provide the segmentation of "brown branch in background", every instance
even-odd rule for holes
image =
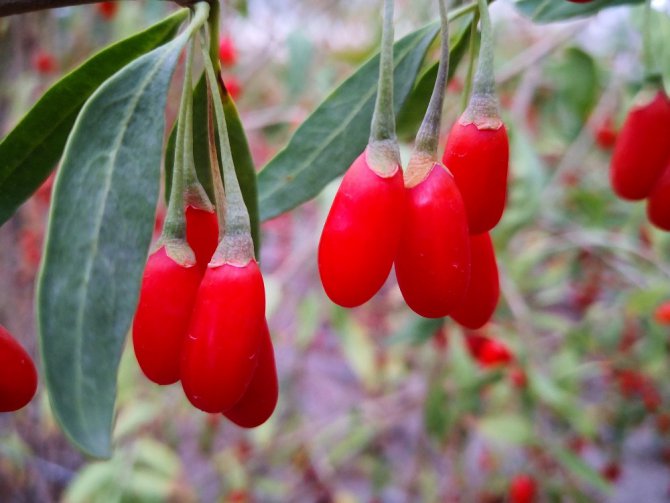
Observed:
[[[26,13],[36,11],[55,8],[72,6],[96,3],[101,3],[102,0],[0,0],[0,17]],[[191,6],[202,0],[170,0],[181,6]]]

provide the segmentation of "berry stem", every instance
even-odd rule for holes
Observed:
[[[221,69],[219,54],[219,48],[218,44],[219,40],[219,24],[221,8],[219,0],[209,0],[210,6],[210,14],[208,20],[208,27],[210,36],[209,43],[209,56],[214,68],[215,73],[219,73]]]
[[[418,154],[423,154],[424,157],[429,156],[431,161],[437,160],[437,153],[443,105],[448,74],[449,62],[449,35],[447,9],[447,0],[439,0],[441,28],[440,57],[437,76],[433,90],[427,110],[419,130],[416,137],[414,150],[412,157]]]
[[[212,260],[215,264],[230,263],[245,265],[254,257],[254,251],[249,216],[236,175],[221,96],[220,81],[215,71],[209,54],[205,49],[206,45],[204,34],[201,30],[203,57],[208,86],[212,94],[223,169],[223,179],[225,186],[225,213],[224,224],[225,232]]]
[[[189,104],[192,100],[192,84],[191,77],[193,53],[193,39],[187,49],[183,85],[178,117],[172,183],[169,201],[161,238],[165,240],[176,239],[184,240],[186,235],[186,226],[184,210],[184,203],[187,180],[186,156],[187,126],[190,109]],[[192,134],[191,136],[191,153],[192,157]]]
[[[212,93],[208,85],[207,87],[207,99],[208,137],[209,153],[211,174],[212,178],[219,230],[219,236],[225,235],[225,192],[218,157],[215,134],[214,108]]]
[[[494,60],[494,52],[492,28],[490,17],[488,9],[487,0],[478,0],[479,12],[481,23],[481,43],[478,63],[473,84],[473,93],[480,95],[495,95]]]
[[[646,0],[644,9],[643,32],[643,58],[645,73],[645,80],[649,82],[658,83],[662,78],[656,61],[653,54],[652,39],[651,35],[653,27],[652,26],[653,12],[652,5],[652,0]]]
[[[470,33],[469,46],[468,50],[469,54],[468,66],[464,86],[462,98],[462,108],[464,111],[469,102],[472,89],[473,80],[475,65],[477,42],[477,38],[478,32],[477,28],[479,20],[479,12],[475,12],[470,27]]]
[[[394,31],[393,21],[394,11],[394,0],[384,0],[382,39],[380,55],[380,66],[378,86],[374,112],[371,126],[370,143],[387,140],[396,141],[395,118],[393,104],[393,77],[394,68],[393,53]]]

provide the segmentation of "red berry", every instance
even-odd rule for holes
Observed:
[[[379,176],[368,164],[365,150],[354,162],[344,176],[325,223],[319,243],[318,258],[320,276],[326,293],[333,302],[344,307],[354,307],[365,303],[382,287],[390,272],[399,242],[405,202],[405,191],[400,167],[389,177]]]
[[[509,376],[512,383],[514,387],[518,389],[524,389],[527,385],[527,376],[523,369],[518,367],[516,367],[512,369],[511,368]]]
[[[104,1],[96,4],[96,9],[100,16],[109,21],[114,18],[118,10],[119,4],[115,1]]]
[[[4,327],[0,325],[0,412],[8,412],[20,409],[29,403],[36,393],[37,383],[37,372],[32,359],[26,351]]]
[[[195,255],[198,267],[203,271],[207,266],[218,245],[218,219],[215,211],[209,211],[189,205],[185,209],[186,225],[186,238]]]
[[[611,149],[616,143],[617,137],[618,135],[611,117],[607,117],[597,128],[595,132],[595,138],[596,142],[602,149],[607,150]]]
[[[233,41],[230,37],[222,36],[219,42],[219,57],[223,66],[234,66],[237,60],[237,51],[235,45]]]
[[[647,202],[647,215],[650,222],[659,229],[670,232],[670,164],[668,164],[662,176],[656,183],[651,193]]]
[[[670,301],[666,301],[660,305],[656,310],[654,316],[657,323],[664,325],[670,325]]]
[[[624,199],[639,200],[648,197],[661,176],[670,156],[670,142],[666,140],[670,135],[670,100],[663,90],[658,90],[651,99],[648,91],[642,94],[638,102],[631,110],[618,136],[611,162],[610,178],[615,193]]]
[[[257,367],[264,327],[265,295],[262,276],[255,259],[242,266],[226,262],[222,265],[209,265],[199,288],[186,341],[184,346],[181,373],[182,384],[187,397],[194,406],[206,412],[227,412],[241,399],[250,383]]]
[[[616,482],[620,478],[621,474],[621,469],[619,464],[615,461],[609,461],[603,468],[601,473],[605,479],[611,482]]]
[[[506,199],[509,156],[509,142],[505,126],[503,125],[496,129],[480,129],[473,123],[465,125],[458,120],[452,128],[445,147],[443,163],[453,175],[463,198],[467,213],[469,232],[474,235],[489,231],[499,222],[504,210]]]
[[[228,75],[225,79],[224,84],[227,91],[230,96],[233,100],[237,100],[241,96],[242,92],[242,87],[238,79],[234,76]]]
[[[507,347],[503,343],[491,338],[472,333],[467,335],[466,340],[467,345],[470,352],[473,357],[481,366],[486,368],[498,365],[508,364],[513,360],[513,356]]]
[[[225,416],[234,423],[245,428],[254,428],[266,422],[272,414],[276,406],[278,398],[278,384],[273,345],[268,328],[265,321],[258,357],[258,366],[246,391],[240,400],[229,410],[225,412]]]
[[[471,273],[470,282],[465,296],[462,300],[450,314],[455,321],[466,328],[475,329],[481,328],[491,319],[499,299],[499,279],[494,248],[488,232],[475,236],[470,236],[471,264]]]
[[[432,318],[448,316],[465,296],[470,278],[470,245],[465,208],[462,198],[453,177],[443,165],[435,163],[425,179],[407,189],[406,215],[395,264],[399,287],[408,306],[421,316]]]
[[[56,60],[54,56],[50,53],[44,50],[40,50],[33,56],[33,66],[36,71],[41,74],[48,74],[53,73],[56,69]]]
[[[525,474],[519,474],[514,477],[510,485],[509,492],[509,497],[510,503],[531,503],[535,501],[537,496],[537,487],[534,478]]]
[[[166,252],[166,247],[162,246],[150,256],[146,265],[142,282],[139,301],[133,325],[133,344],[137,360],[144,374],[155,383],[165,385],[179,381],[182,348],[185,340],[199,284],[202,276],[200,271],[195,265],[185,266],[172,259]]]

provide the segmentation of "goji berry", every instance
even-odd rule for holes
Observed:
[[[237,50],[232,38],[225,36],[221,36],[219,43],[219,57],[221,62],[223,66],[229,67],[235,65],[237,61]]]
[[[35,395],[37,387],[37,372],[33,360],[23,347],[17,342],[7,329],[0,325],[0,412],[8,412],[20,409],[29,403]]]
[[[217,247],[219,240],[219,232],[217,216],[215,210],[210,211],[189,205],[185,209],[186,227],[186,238],[189,245],[192,249],[194,253],[198,267],[204,272]]]
[[[647,201],[647,205],[646,209],[648,218],[653,225],[662,230],[670,232],[670,164],[668,164],[662,176],[656,183]]]
[[[535,501],[537,496],[537,486],[534,478],[526,474],[518,474],[512,479],[509,490],[509,495],[510,503],[531,503]]]

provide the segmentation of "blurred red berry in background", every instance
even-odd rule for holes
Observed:
[[[32,64],[35,71],[41,74],[48,74],[53,73],[56,69],[56,60],[54,56],[50,52],[39,49],[35,54],[32,61]]]
[[[115,16],[118,10],[119,6],[118,2],[114,1],[104,1],[96,4],[96,9],[99,15],[103,18],[108,21],[112,20]]]
[[[226,36],[221,36],[219,44],[219,57],[221,62],[223,66],[229,67],[235,65],[237,60],[237,51],[235,46],[231,38]]]

